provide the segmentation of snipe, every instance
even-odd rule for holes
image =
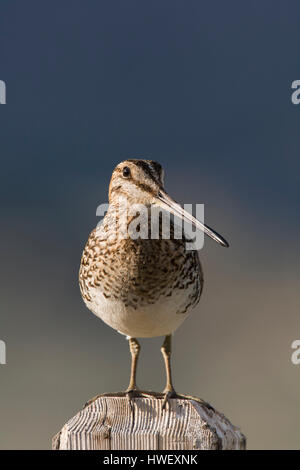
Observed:
[[[92,231],[82,255],[79,278],[82,297],[88,308],[110,326],[128,337],[132,359],[130,382],[126,391],[129,397],[139,393],[136,383],[136,371],[140,348],[137,337],[145,337],[166,336],[161,349],[166,367],[166,386],[164,390],[164,406],[168,398],[176,395],[172,381],[170,360],[171,352],[171,335],[187,317],[191,310],[195,308],[199,301],[203,286],[203,274],[197,251],[186,249],[186,237],[177,240],[174,235],[174,226],[171,220],[170,234],[169,238],[162,236],[161,217],[159,224],[159,235],[156,239],[151,238],[151,209],[164,210],[191,223],[223,246],[228,246],[227,242],[214,231],[197,220],[172,199],[165,191],[163,169],[159,163],[148,160],[129,159],[119,164],[113,172],[109,187],[109,208],[101,224]],[[136,204],[140,204],[147,209],[147,216],[145,221],[147,237],[124,236],[124,222],[121,229],[120,219],[125,220],[127,230],[136,217],[124,212]],[[139,222],[138,233],[145,233],[143,222]]]

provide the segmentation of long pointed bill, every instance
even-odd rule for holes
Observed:
[[[156,197],[156,201],[158,205],[167,211],[180,218],[190,223],[202,231],[212,239],[221,245],[225,247],[229,247],[228,243],[223,237],[213,230],[198,220],[185,210],[169,196],[164,191],[160,190],[158,196]]]

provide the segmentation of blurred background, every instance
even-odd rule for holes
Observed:
[[[299,241],[300,107],[291,103],[291,82],[300,78],[299,46],[299,2],[271,0],[241,2],[188,0],[142,1],[17,0],[1,3],[0,30],[0,79],[7,83],[7,104],[0,106],[1,203],[1,289],[0,338],[7,344],[7,365],[0,365],[0,449],[48,449],[53,435],[95,394],[127,388],[130,360],[127,341],[89,312],[81,300],[77,278],[82,249],[91,230],[97,224],[96,207],[106,201],[110,175],[116,163],[131,156],[157,159],[166,170],[166,190],[181,203],[205,203],[205,221],[231,242],[228,251],[207,239],[200,253],[205,275],[205,290],[198,308],[175,334],[173,361],[176,390],[201,397],[216,407],[247,435],[249,449],[300,449],[300,366],[291,364],[291,341],[300,338],[299,298]],[[163,338],[143,340],[138,382],[143,388],[162,390],[165,378],[160,348]]]

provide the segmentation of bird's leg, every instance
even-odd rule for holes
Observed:
[[[169,398],[174,397],[176,397],[176,393],[172,382],[171,365],[171,341],[172,337],[171,335],[167,335],[161,348],[161,351],[164,359],[166,371],[166,384],[165,388],[163,392],[164,394],[164,398],[162,408],[165,408],[167,402]]]
[[[140,345],[136,338],[129,338],[129,343],[132,361],[131,359],[131,370],[130,381],[127,389],[126,392],[129,399],[130,400],[138,389],[136,383],[136,375],[138,359],[140,351]]]

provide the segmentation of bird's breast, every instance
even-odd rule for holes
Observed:
[[[203,281],[202,271],[197,252],[185,250],[185,240],[165,239],[118,239],[107,234],[103,238],[103,230],[95,229],[91,234],[83,252],[79,277],[82,296],[89,308],[111,326],[121,331],[115,323],[121,324],[124,332],[124,324],[134,323],[143,317],[148,318],[152,317],[151,326],[156,315],[162,316],[165,311],[165,322],[169,322],[168,315],[185,314],[198,303],[201,293]]]

